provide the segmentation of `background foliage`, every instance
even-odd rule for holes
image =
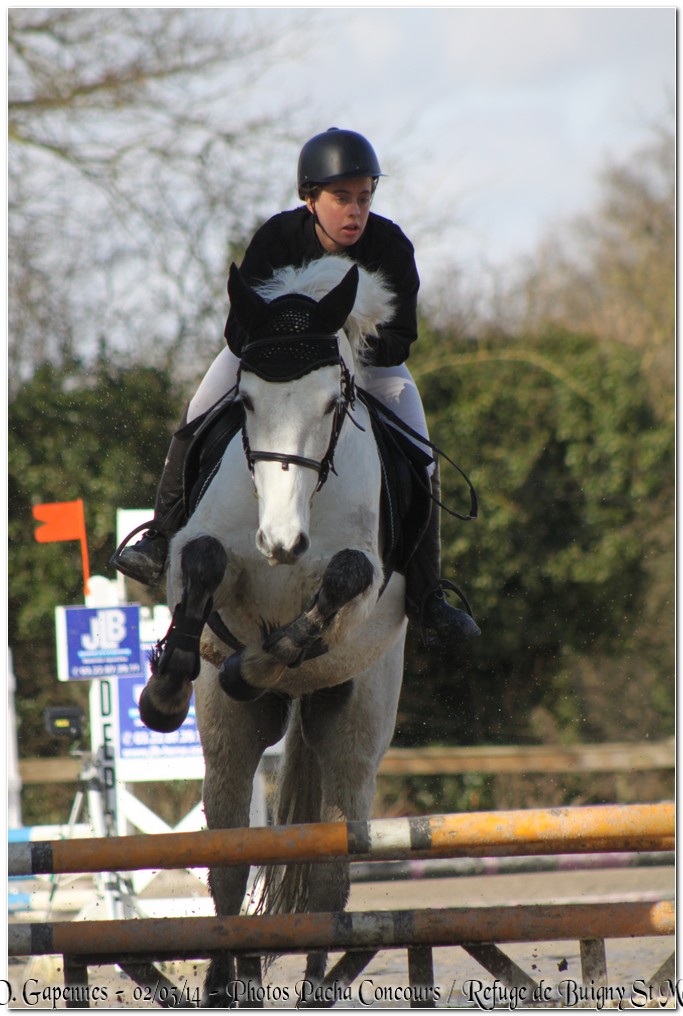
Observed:
[[[593,338],[555,331],[535,339],[497,336],[464,344],[424,330],[418,380],[430,413],[431,434],[461,462],[466,464],[480,497],[480,519],[468,524],[446,517],[443,523],[445,570],[465,585],[485,635],[453,658],[428,665],[414,660],[403,701],[402,736],[475,743],[576,739],[591,740],[658,737],[673,725],[669,667],[651,648],[655,628],[673,614],[671,601],[655,616],[649,609],[649,562],[659,556],[660,526],[672,516],[673,433],[657,423],[634,352],[598,345]],[[462,507],[464,491],[455,471],[443,468],[445,503]],[[594,697],[609,672],[610,697],[619,692],[619,718]],[[637,658],[641,674],[637,682],[624,669]],[[430,717],[434,700],[452,705]],[[588,666],[599,668],[600,677],[590,678]],[[650,676],[662,665],[661,683]],[[424,697],[424,681],[429,680],[431,695]]]
[[[421,338],[409,362],[427,407],[432,438],[465,468],[480,494],[480,518],[472,524],[443,517],[443,572],[467,591],[484,636],[445,659],[426,652],[411,632],[396,744],[560,743],[660,738],[673,732],[674,583],[674,143],[667,116],[629,164],[606,167],[599,204],[546,240],[533,263],[520,267],[512,284],[486,285],[498,298],[482,314],[475,292],[422,309]],[[282,57],[283,42],[249,22],[229,52],[204,32],[202,19],[189,10],[155,11],[60,10],[10,10],[9,282],[10,372],[8,483],[8,635],[17,675],[21,755],[63,752],[43,730],[44,706],[83,698],[85,689],[55,682],[54,605],[82,602],[79,546],[34,542],[33,503],[83,498],[92,572],[114,577],[107,563],[114,547],[115,508],[152,504],[168,441],[183,404],[219,346],[226,307],[225,272],[259,218],[257,194],[265,185],[268,165],[250,157],[264,145],[288,145],[286,112],[241,121],[236,100],[227,123],[222,97],[245,86],[242,58]],[[401,808],[479,806],[491,801],[491,781],[474,778],[416,784],[400,801]],[[537,790],[555,803],[610,793],[596,783],[588,792],[569,779]],[[462,510],[468,492],[447,464],[441,471],[445,503]],[[27,816],[33,808],[63,819],[62,803],[36,790],[27,795]],[[509,800],[528,802],[535,791],[528,780],[524,789],[509,788]],[[190,84],[204,89],[204,102],[189,101]]]

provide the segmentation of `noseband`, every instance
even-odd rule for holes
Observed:
[[[356,397],[355,382],[340,354],[336,335],[293,335],[261,340],[249,344],[243,351],[240,367],[240,376],[243,369],[249,371],[269,382],[286,382],[296,380],[311,372],[325,366],[340,365],[340,394],[335,406],[329,443],[323,458],[319,460],[292,454],[254,450],[250,446],[245,421],[242,427],[242,440],[248,466],[253,478],[254,464],[259,461],[279,462],[286,472],[291,464],[311,469],[318,473],[318,482],[314,492],[318,492],[326,481],[330,471],[336,474],[334,467],[334,456],[345,418],[354,407]],[[353,418],[349,417],[358,429],[363,429]]]

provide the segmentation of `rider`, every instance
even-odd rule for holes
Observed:
[[[270,276],[276,269],[289,265],[299,266],[330,253],[343,253],[371,272],[379,270],[395,295],[393,319],[378,328],[379,336],[370,339],[365,387],[421,436],[429,437],[419,392],[405,364],[412,343],[417,339],[417,299],[419,280],[412,244],[395,223],[369,211],[379,177],[383,175],[374,149],[362,135],[352,131],[332,128],[309,139],[300,153],[298,168],[298,193],[304,204],[296,209],[277,214],[258,229],[246,251],[240,272],[251,285]],[[406,576],[406,610],[408,617],[436,635],[437,645],[446,646],[477,637],[481,632],[470,614],[447,603],[440,574],[440,511],[434,502],[428,529],[408,565]],[[153,523],[140,541],[115,555],[112,562],[121,573],[146,584],[155,585],[164,575],[169,539],[183,523],[182,486],[184,458],[187,446],[181,430],[173,437],[158,490]],[[240,355],[245,336],[230,310],[225,330],[227,345],[215,359],[186,410],[181,426],[203,414],[236,384]],[[434,496],[439,497],[438,471],[434,463],[431,482]]]

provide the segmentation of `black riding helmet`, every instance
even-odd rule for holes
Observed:
[[[299,157],[297,179],[299,196],[304,200],[315,185],[326,184],[338,179],[369,176],[376,183],[378,178],[383,175],[376,153],[370,143],[361,135],[353,131],[335,128],[330,129],[313,137],[303,146]]]

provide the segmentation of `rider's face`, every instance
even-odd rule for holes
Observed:
[[[307,198],[306,203],[310,212],[317,215],[316,231],[323,247],[330,252],[339,252],[355,244],[360,238],[367,224],[373,192],[372,180],[369,176],[336,181],[324,186],[316,199]]]

